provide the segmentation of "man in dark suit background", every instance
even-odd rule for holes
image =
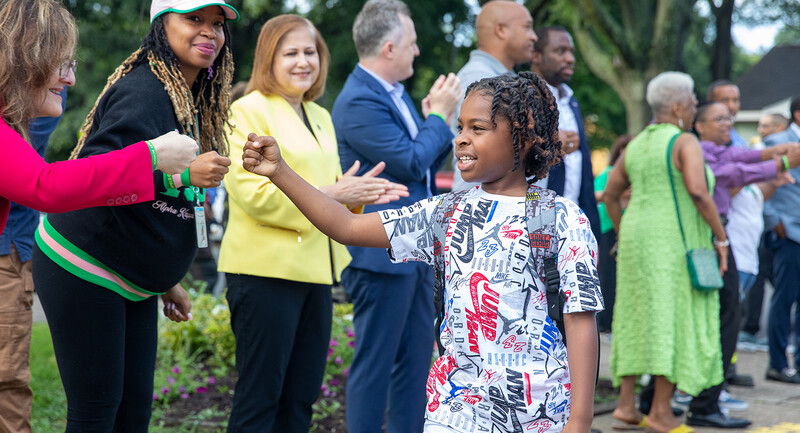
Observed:
[[[574,73],[575,57],[575,49],[571,34],[562,26],[549,26],[536,30],[537,40],[534,45],[531,69],[545,79],[557,103],[559,112],[559,131],[563,149],[566,155],[561,163],[551,167],[546,182],[542,181],[540,184],[573,201],[583,210],[589,220],[596,239],[600,239],[600,229],[599,216],[593,186],[593,176],[590,152],[586,138],[579,104],[573,96],[573,91],[568,85]]]
[[[338,141],[341,163],[345,169],[359,159],[362,173],[381,161],[386,161],[386,168],[380,176],[408,186],[409,196],[389,205],[367,206],[365,213],[408,205],[435,194],[434,174],[449,151],[453,136],[447,124],[460,97],[459,81],[454,74],[439,77],[422,103],[423,121],[400,82],[412,76],[414,58],[419,54],[414,26],[408,7],[399,0],[370,0],[364,6],[353,24],[353,36],[359,60],[334,104],[332,115]],[[434,342],[433,271],[423,263],[391,264],[384,249],[348,247],[353,259],[342,275],[342,283],[352,299],[354,308],[355,354],[348,380],[346,410],[349,433],[380,432],[386,411],[386,432],[391,433],[422,431],[426,398],[425,388]]]

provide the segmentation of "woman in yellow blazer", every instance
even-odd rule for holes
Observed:
[[[323,93],[330,55],[324,41],[311,22],[297,15],[281,15],[271,19],[263,26],[258,40],[252,75],[246,95],[232,104],[230,145],[233,165],[225,181],[229,199],[229,220],[220,251],[219,270],[226,273],[232,328],[236,338],[236,366],[239,373],[228,432],[307,432],[310,425],[313,404],[318,395],[323,378],[330,335],[332,307],[331,287],[351,260],[347,250],[318,231],[280,190],[267,179],[245,171],[241,164],[241,154],[249,133],[274,136],[282,145],[282,154],[291,167],[328,195],[356,211],[362,204],[385,203],[407,195],[405,187],[374,176],[384,169],[382,164],[363,176],[354,176],[358,163],[342,176],[333,125],[329,113],[313,101]]]

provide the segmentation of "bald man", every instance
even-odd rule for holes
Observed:
[[[501,0],[493,0],[484,5],[476,19],[476,29],[478,48],[470,53],[470,59],[458,73],[462,88],[462,102],[465,91],[472,82],[513,72],[513,67],[530,61],[537,38],[533,28],[533,20],[528,10],[523,6],[513,1]],[[464,190],[479,184],[464,182],[454,163],[454,179],[453,190]],[[451,125],[454,134],[458,136],[457,125],[460,106],[459,102]]]
[[[758,122],[757,131],[762,140],[768,136],[777,132],[780,132],[786,129],[789,123],[787,118],[781,114],[773,113],[766,114],[761,117]]]

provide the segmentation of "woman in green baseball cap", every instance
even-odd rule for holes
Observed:
[[[198,142],[200,154],[183,174],[169,175],[155,170],[153,180],[155,199],[149,202],[48,215],[38,230],[33,269],[39,296],[50,326],[57,361],[67,398],[68,413],[66,431],[114,432],[118,431],[145,432],[148,428],[154,396],[153,383],[157,344],[158,296],[164,301],[164,314],[173,321],[191,320],[189,297],[180,285],[205,237],[203,210],[204,188],[219,186],[230,165],[226,130],[230,103],[233,66],[227,22],[238,17],[238,13],[223,1],[152,1],[150,28],[140,47],[114,71],[83,126],[73,159],[101,154],[174,130],[192,137]]]

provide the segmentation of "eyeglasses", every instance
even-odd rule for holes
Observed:
[[[69,75],[70,70],[75,74],[77,70],[78,60],[67,60],[61,64],[58,69],[58,74],[61,79],[67,79]]]
[[[730,116],[724,116],[720,115],[713,118],[707,119],[707,121],[711,121],[715,122],[719,124],[730,123],[734,123],[734,117]]]

